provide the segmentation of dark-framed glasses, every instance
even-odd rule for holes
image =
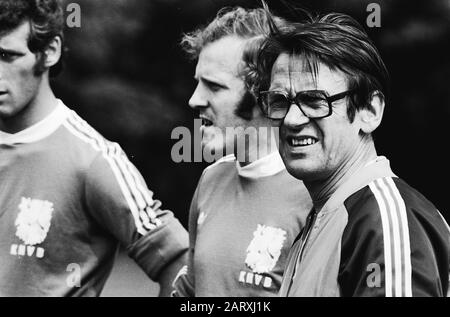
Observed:
[[[312,119],[318,119],[327,117],[332,114],[332,103],[349,95],[354,90],[349,90],[330,96],[328,96],[326,92],[321,90],[311,90],[298,92],[295,97],[291,97],[287,92],[279,90],[274,90],[270,91],[264,91],[260,93],[260,104],[264,113],[268,118],[277,120],[284,119],[288,112],[292,104],[296,104],[305,116]]]

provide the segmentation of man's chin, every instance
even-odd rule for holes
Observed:
[[[5,105],[2,105],[2,103],[0,103],[0,118],[5,120],[13,117],[14,115],[14,111],[11,109],[12,108]]]
[[[305,160],[294,160],[290,161],[284,161],[287,171],[294,177],[300,180],[305,181],[314,181],[318,176],[318,171]]]

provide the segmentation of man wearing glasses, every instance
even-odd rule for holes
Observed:
[[[450,235],[448,226],[436,207],[392,172],[387,158],[377,155],[372,134],[381,122],[386,99],[388,73],[376,49],[360,25],[350,17],[338,13],[314,18],[289,30],[275,30],[260,48],[257,67],[260,82],[259,91],[260,104],[265,114],[280,124],[280,152],[288,171],[297,178],[303,180],[313,200],[314,207],[307,220],[306,226],[292,247],[280,292],[281,296],[443,296],[448,293],[449,275]]]

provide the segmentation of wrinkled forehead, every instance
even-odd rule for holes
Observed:
[[[277,58],[272,68],[270,89],[281,89],[291,91],[296,91],[316,89],[321,90],[332,90],[340,88],[346,88],[347,84],[347,77],[343,72],[337,69],[332,69],[320,61],[316,58],[303,55],[298,55],[285,53],[281,53]]]

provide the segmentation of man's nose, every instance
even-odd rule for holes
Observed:
[[[296,104],[292,103],[283,121],[283,125],[289,126],[292,127],[300,126],[306,124],[310,122],[310,120],[301,110]]]
[[[200,82],[196,87],[196,88],[189,101],[189,106],[194,109],[196,109],[200,107],[207,107],[208,105],[207,98],[206,98],[202,88],[200,86]]]

